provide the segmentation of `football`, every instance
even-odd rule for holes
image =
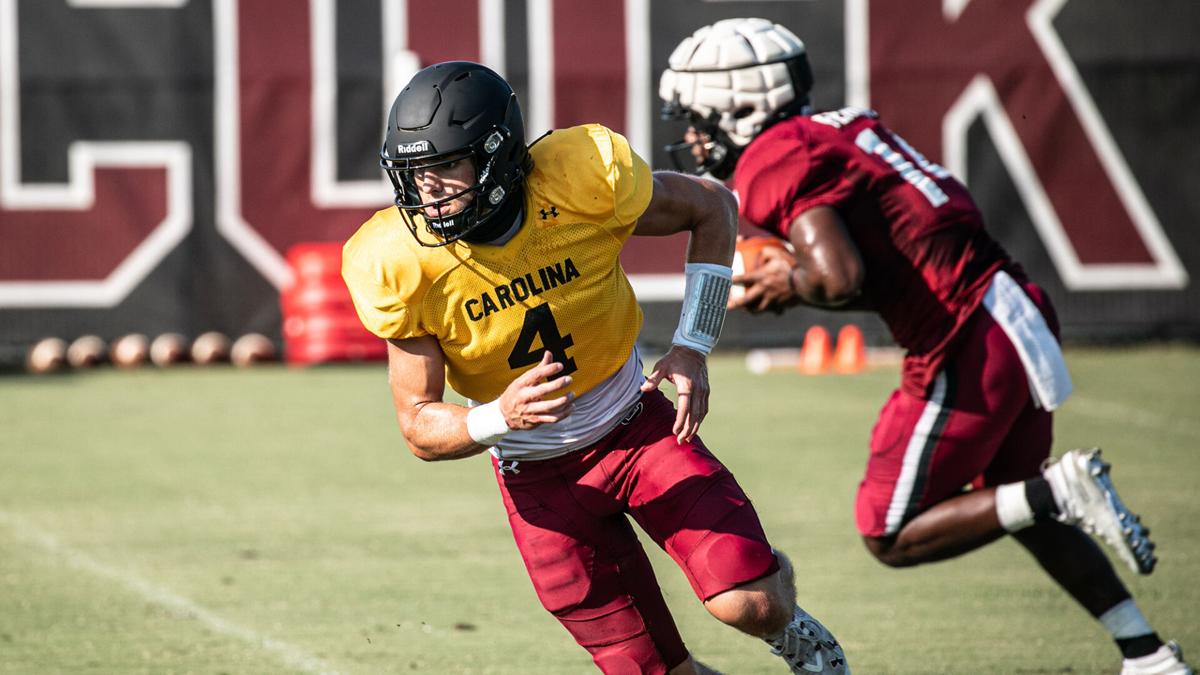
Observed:
[[[161,367],[168,367],[180,363],[188,358],[188,345],[187,340],[183,335],[176,333],[165,333],[156,337],[151,343],[149,349],[149,358],[154,365]]]
[[[27,369],[33,373],[46,373],[55,371],[67,364],[67,343],[60,338],[50,337],[41,340],[32,347],[27,356]]]
[[[66,354],[68,363],[75,368],[88,368],[103,362],[107,354],[108,348],[107,343],[101,338],[95,335],[84,335],[71,342]]]
[[[216,331],[211,331],[202,334],[195,339],[192,345],[190,354],[193,362],[200,365],[209,365],[229,360],[230,353],[230,339],[221,333]]]
[[[119,338],[112,343],[109,356],[112,363],[121,368],[134,368],[140,366],[148,359],[150,346],[148,338],[141,334],[129,334]]]
[[[765,259],[769,259],[773,255],[779,255],[789,262],[791,266],[795,265],[795,258],[790,243],[776,237],[760,236],[752,237],[738,237],[732,267],[733,276],[753,272],[761,266]],[[745,290],[743,286],[735,284],[731,287],[730,298],[735,300],[741,297]],[[764,253],[770,251],[764,258]]]
[[[256,333],[249,333],[238,338],[233,344],[231,349],[230,358],[234,366],[245,367],[258,363],[276,360],[276,351],[274,343],[266,336]]]

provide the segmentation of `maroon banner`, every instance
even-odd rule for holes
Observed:
[[[622,132],[657,169],[670,168],[662,148],[682,131],[658,119],[657,79],[676,43],[701,25],[732,16],[764,16],[790,26],[809,45],[818,107],[869,106],[913,146],[966,181],[985,213],[990,231],[1047,287],[1059,308],[1067,339],[1200,338],[1200,294],[1192,280],[1199,270],[1200,154],[1189,123],[1200,101],[1194,75],[1200,67],[1200,47],[1189,29],[1200,20],[1200,7],[1189,0],[1165,0],[1152,11],[1120,0],[970,0],[804,2],[665,0],[498,2],[490,0],[240,0],[79,4],[5,0],[0,1],[0,284],[0,362],[43,336],[217,331],[282,333],[278,294],[291,283],[285,252],[296,243],[341,241],[393,197],[376,164],[384,114],[399,86],[420,66],[449,59],[483,60],[509,78],[522,99],[531,137],[550,127],[597,121]],[[677,299],[686,237],[632,241],[621,259],[648,303]],[[810,314],[776,322],[736,323],[725,344],[749,345],[792,341]],[[646,341],[668,338],[677,315],[671,308],[648,312]]]

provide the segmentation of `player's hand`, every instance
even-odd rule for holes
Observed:
[[[641,392],[648,392],[656,389],[664,378],[675,384],[677,395],[677,415],[672,430],[679,443],[690,441],[695,435],[708,410],[710,389],[705,355],[690,348],[675,345],[655,365],[651,373],[641,387]]]
[[[563,364],[553,361],[551,353],[547,351],[538,365],[514,379],[499,398],[499,407],[510,429],[517,430],[533,429],[543,424],[557,422],[572,414],[575,395],[571,392],[566,392],[552,398],[545,398],[570,386],[574,380],[569,376],[554,377],[563,370]]]
[[[732,283],[744,286],[746,291],[738,298],[731,297],[727,305],[728,309],[743,308],[752,313],[759,313],[770,310],[778,314],[788,307],[798,304],[800,300],[793,290],[790,280],[792,269],[790,262],[781,252],[774,248],[768,247],[763,249],[759,266],[750,272],[733,276]]]

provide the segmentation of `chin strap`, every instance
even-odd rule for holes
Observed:
[[[520,190],[506,200],[495,213],[491,214],[487,223],[470,232],[462,238],[468,242],[497,245],[502,244],[516,232],[520,225],[524,215],[523,202],[523,194]]]

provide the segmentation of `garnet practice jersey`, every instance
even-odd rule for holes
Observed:
[[[535,167],[525,182],[524,221],[519,231],[501,247],[460,242],[436,249],[418,245],[394,207],[377,212],[344,246],[343,275],[363,325],[380,337],[401,339],[427,335],[436,336],[445,355],[447,381],[455,391],[477,401],[494,401],[519,374],[538,363],[544,350],[551,351],[573,377],[572,391],[580,396],[619,370],[631,357],[643,317],[631,287],[619,263],[619,253],[653,194],[650,169],[622,136],[599,125],[584,125],[554,132],[530,147]]]
[[[787,238],[793,219],[808,209],[825,205],[838,210],[863,257],[865,266],[863,298],[869,309],[880,313],[898,344],[910,352],[905,367],[914,395],[921,395],[936,372],[949,342],[980,302],[993,273],[1004,266],[1020,274],[1003,249],[985,233],[981,215],[965,187],[940,166],[927,159],[880,123],[874,111],[847,107],[837,111],[790,118],[774,125],[751,143],[738,162],[734,178],[742,215],[750,224]]]

